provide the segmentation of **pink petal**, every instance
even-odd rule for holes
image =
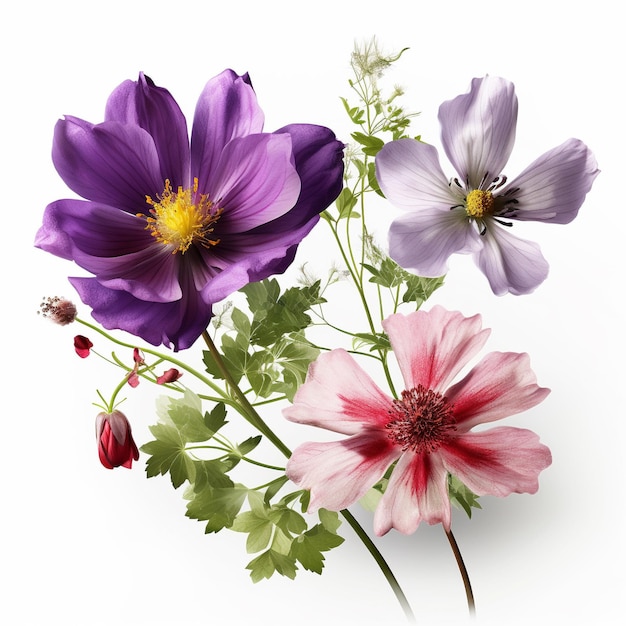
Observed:
[[[511,234],[505,227],[501,227],[492,222],[483,237],[484,246],[476,257],[476,262],[489,281],[492,291],[497,295],[503,295],[508,292],[517,295],[526,294],[531,292],[544,281],[548,274],[549,267],[537,244],[519,238]]]
[[[368,431],[338,442],[320,443],[311,442],[300,445],[293,453],[287,464],[286,471],[287,476],[300,487],[312,491],[308,512],[314,512],[320,508],[338,511],[349,506],[359,499],[381,478],[388,467],[399,456],[399,450],[381,431]]]
[[[450,526],[450,504],[447,485],[447,473],[438,454],[422,454],[404,453],[393,470],[386,490],[376,510],[374,520],[374,530],[376,535],[381,536],[393,528],[404,534],[414,533],[421,521],[431,524],[442,523],[447,530]]]
[[[468,183],[470,188],[479,188],[485,176],[487,185],[501,173],[508,160],[514,144],[518,106],[513,84],[502,78],[487,76],[472,80],[470,92],[443,103],[439,110],[439,118],[442,129],[442,142],[447,155],[459,174],[462,181]]]
[[[490,333],[489,329],[481,330],[481,315],[466,318],[459,312],[448,311],[440,306],[435,306],[429,311],[418,311],[407,315],[395,314],[385,319],[382,324],[387,333],[404,378],[406,389],[412,389],[420,384],[428,389],[443,392],[453,378],[482,347]]]
[[[466,432],[478,424],[490,422],[519,413],[535,406],[545,399],[550,392],[550,389],[539,387],[536,383],[536,377],[530,366],[530,360],[527,354],[492,352],[484,357],[480,363],[470,371],[464,379],[447,390],[445,395],[454,406],[454,415],[460,432]]]
[[[551,464],[551,454],[549,449],[539,442],[539,437],[530,430],[507,427],[500,427],[480,432],[465,433],[444,444],[438,451],[447,470],[456,476],[470,489],[478,495],[506,496],[512,493],[535,493],[538,489],[538,474]]]
[[[517,199],[515,219],[522,220],[542,221],[563,224],[568,223],[575,218],[599,171],[595,157],[585,144],[576,139],[569,139],[561,145],[543,154],[510,183],[507,188],[519,187],[520,191],[512,195]]]
[[[311,425],[346,434],[355,434],[361,431],[363,427],[384,428],[389,418],[388,412],[393,402],[392,398],[383,393],[369,376],[344,349],[336,349],[322,355],[310,365],[305,382],[299,388],[295,395],[293,405],[283,410],[284,416],[291,421]]]
[[[157,377],[156,384],[164,384],[174,382],[181,378],[182,374],[180,371],[175,368],[170,368],[161,375]]]

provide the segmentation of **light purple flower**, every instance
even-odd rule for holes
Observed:
[[[386,144],[376,157],[377,178],[383,192],[392,204],[407,212],[392,223],[389,235],[390,256],[400,265],[428,278],[447,273],[449,257],[455,253],[471,254],[487,278],[494,293],[500,295],[509,292],[517,295],[531,292],[547,277],[548,265],[537,244],[516,237],[511,231],[514,221],[535,221],[564,224],[574,219],[599,171],[593,154],[580,140],[570,139],[541,156],[509,183],[502,172],[513,148],[517,115],[517,101],[513,84],[501,77],[474,78],[469,92],[442,104],[439,111],[443,149],[459,175],[448,182],[440,166],[436,149],[432,146],[412,139],[402,139]]]
[[[155,345],[162,343],[178,349],[189,347],[205,329],[212,315],[212,305],[247,284],[284,271],[293,260],[298,244],[317,222],[320,214],[337,196],[342,186],[343,146],[328,128],[307,124],[292,124],[272,133],[263,132],[264,115],[259,107],[249,77],[226,70],[206,84],[195,110],[190,146],[185,117],[170,93],[141,73],[137,82],[125,81],[111,95],[107,103],[104,122],[96,125],[68,115],[56,124],[52,154],[54,165],[68,187],[87,200],[63,199],[47,206],[35,245],[79,265],[94,276],[69,278],[83,301],[91,307],[94,318],[107,328],[121,328]]]

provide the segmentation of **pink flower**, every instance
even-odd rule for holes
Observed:
[[[383,322],[404,379],[405,389],[397,400],[384,393],[346,351],[339,349],[323,354],[310,367],[305,383],[297,391],[293,405],[283,411],[287,419],[350,435],[342,441],[300,444],[287,463],[287,474],[292,481],[311,492],[310,513],[318,509],[341,510],[353,504],[381,479],[390,465],[397,461],[374,516],[374,532],[381,536],[393,528],[407,535],[415,531],[421,521],[450,528],[451,516],[447,473],[453,474],[478,495],[506,496],[513,492],[537,492],[539,473],[552,463],[550,451],[532,431],[507,426],[471,433],[472,427],[504,418],[535,406],[547,396],[550,390],[538,386],[527,354],[493,352],[485,356],[462,380],[450,386],[452,381],[485,344],[490,331],[482,328],[479,314],[469,318],[436,305],[431,311],[392,315]]]
[[[130,425],[125,415],[116,410],[109,414],[102,412],[96,418],[96,435],[98,442],[99,457],[103,466],[109,469],[120,466],[131,468],[133,460],[139,460],[139,451],[133,439]]]
[[[85,358],[90,355],[90,350],[93,346],[93,344],[87,337],[80,335],[74,336],[74,346],[75,350],[79,357]]]

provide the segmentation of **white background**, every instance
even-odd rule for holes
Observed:
[[[456,510],[452,523],[473,581],[480,624],[616,623],[624,589],[623,490],[623,231],[623,36],[610,2],[419,2],[237,2],[141,1],[90,3],[68,1],[11,3],[3,12],[0,51],[2,78],[2,256],[3,403],[0,448],[2,503],[0,615],[4,624],[116,625],[253,623],[258,624],[402,624],[403,616],[383,577],[354,535],[345,527],[346,544],[329,554],[323,577],[301,571],[295,581],[277,578],[253,586],[248,577],[243,536],[229,532],[204,536],[202,524],[185,518],[183,497],[163,478],[146,480],[141,459],[132,470],[106,471],[98,462],[94,441],[95,387],[110,392],[120,375],[94,357],[82,362],[73,352],[71,340],[82,329],[57,327],[35,315],[42,295],[74,295],[65,277],[79,270],[31,246],[47,202],[72,195],[57,176],[49,156],[54,122],[65,113],[100,122],[106,97],[118,83],[143,71],[170,90],[190,119],[204,82],[227,67],[250,72],[270,130],[297,120],[328,125],[345,141],[352,130],[338,97],[348,96],[349,58],[354,41],[376,35],[387,51],[410,47],[390,79],[406,87],[405,106],[422,112],[412,129],[438,146],[438,104],[467,90],[472,76],[501,75],[515,82],[520,104],[517,143],[506,173],[512,177],[538,155],[574,135],[593,148],[602,171],[577,219],[568,226],[523,224],[517,232],[540,243],[552,270],[546,282],[531,296],[495,298],[469,258],[454,259],[445,287],[430,300],[469,314],[480,312],[493,332],[487,348],[529,352],[540,383],[553,391],[542,405],[505,423],[535,429],[552,449],[554,464],[542,474],[539,494],[485,499],[471,522]],[[463,588],[441,527],[422,526],[410,538],[391,533],[377,542],[405,589],[420,624],[455,624],[467,621]],[[154,391],[144,383],[123,404],[140,445],[149,439],[148,425],[154,422]],[[329,263],[327,232],[320,230],[301,249],[300,262]],[[269,418],[292,448],[306,436],[276,413]],[[370,515],[354,507],[365,528],[371,529]],[[386,206],[380,216],[383,225],[396,214]],[[200,346],[184,357],[199,363]]]

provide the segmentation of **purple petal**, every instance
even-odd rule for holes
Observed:
[[[133,214],[140,212],[147,213],[146,195],[155,195],[163,190],[164,182],[161,178],[159,159],[153,140],[147,132],[137,126],[125,125],[112,121],[94,125],[74,117],[67,117],[58,121],[55,128],[52,156],[55,167],[66,184],[83,198],[116,207]]]
[[[426,208],[401,216],[392,222],[389,232],[389,251],[391,258],[404,268],[411,269],[420,276],[435,277],[444,275],[448,270],[448,258],[455,253],[470,253],[478,251],[480,247],[480,238],[475,228],[469,223],[464,211],[443,211],[439,208]]]
[[[224,234],[245,232],[285,214],[296,204],[300,191],[300,180],[293,163],[290,136],[286,134],[258,134],[232,140],[225,148],[207,182],[209,197],[215,200],[224,211],[215,228],[215,236],[222,238]]]
[[[293,154],[296,169],[301,181],[301,191],[297,203],[291,211],[270,223],[257,229],[254,233],[277,233],[299,228],[312,220],[317,221],[317,216],[335,200],[342,189],[344,165],[343,158],[344,144],[336,139],[335,134],[326,127],[307,124],[292,124],[279,129],[276,133],[286,133],[291,137]]]
[[[198,178],[200,190],[206,189],[206,177],[213,171],[222,152],[227,144],[234,138],[262,132],[265,117],[259,106],[248,75],[239,76],[231,70],[225,70],[207,83],[198,101],[193,122],[191,148],[192,174]]]
[[[140,73],[138,81],[127,80],[114,90],[106,103],[105,119],[139,126],[148,132],[153,138],[160,161],[162,182],[168,179],[175,190],[179,185],[186,189],[190,186],[189,173],[190,150],[186,120],[180,108],[168,90],[156,86],[151,79]]]
[[[168,247],[158,244],[145,230],[145,221],[118,209],[78,200],[60,200],[47,207],[44,216],[44,224],[37,235],[36,246],[64,258],[72,259],[81,267],[94,274],[103,286],[128,291],[137,298],[159,302],[171,302],[181,297],[176,258]]]
[[[158,303],[139,300],[127,292],[105,288],[94,278],[81,278],[73,277],[69,279],[84,303],[92,308],[92,315],[105,329],[121,329],[141,338],[150,344],[171,346],[176,350],[186,349],[191,346],[207,326],[212,315],[212,307],[204,301],[199,293],[194,289],[192,284],[182,284],[183,299],[169,303]]]
[[[443,212],[449,212],[450,207],[462,203],[465,194],[460,191],[455,193],[448,183],[439,163],[437,152],[434,147],[412,139],[401,139],[386,144],[376,156],[376,176],[382,191],[389,201],[396,207],[410,211],[436,208]]]
[[[470,92],[443,103],[439,110],[439,118],[442,129],[442,144],[449,159],[459,174],[462,182],[474,189],[487,186],[500,175],[507,162],[514,144],[518,105],[513,83],[501,78],[488,76],[472,80]]]
[[[542,221],[561,224],[569,223],[575,218],[599,171],[595,157],[585,144],[576,139],[569,139],[561,145],[547,152],[537,159],[506,187],[513,189],[518,187],[520,191],[511,195],[519,201],[516,206],[515,219],[523,221]]]
[[[386,144],[376,157],[377,179],[385,196],[394,205],[409,212],[393,221],[389,233],[390,256],[404,268],[410,268],[420,275],[432,277],[441,276],[447,272],[447,260],[454,253],[470,253],[478,250],[479,246],[477,231],[472,228],[463,210],[451,210],[451,207],[463,203],[463,193],[447,183],[441,169],[435,147],[411,139],[402,139]]]
[[[478,265],[489,281],[492,291],[497,295],[502,295],[509,292],[515,295],[520,295],[530,293],[540,284],[544,281],[548,274],[549,266],[536,243],[527,241],[514,236],[506,230],[492,222],[481,239],[484,245],[482,249],[475,258]]]

